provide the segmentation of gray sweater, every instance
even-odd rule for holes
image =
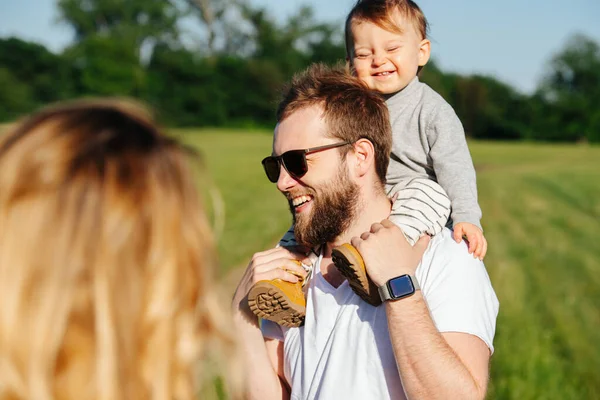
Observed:
[[[481,228],[481,211],[477,199],[476,175],[461,122],[451,106],[437,93],[427,85],[420,82],[416,76],[404,89],[387,99],[387,104],[390,114],[393,138],[392,152],[387,175],[388,192],[395,185],[405,186],[412,178],[419,177],[431,179],[439,183],[447,193],[451,201],[451,218],[454,224],[461,222],[469,222]]]

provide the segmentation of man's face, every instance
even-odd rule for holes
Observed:
[[[358,185],[351,181],[344,163],[342,163],[335,177],[328,182],[312,187],[306,187],[307,192],[313,196],[313,205],[309,213],[296,213],[293,203],[289,202],[295,225],[294,231],[297,242],[305,245],[314,246],[332,241],[346,230],[355,216],[358,202]]]
[[[332,149],[307,155],[308,172],[300,178],[293,178],[281,165],[279,179],[277,183],[278,189],[286,196],[294,220],[296,240],[303,245],[313,246],[332,241],[348,228],[355,215],[359,190],[357,184],[351,179],[346,162],[342,159],[339,149]],[[276,126],[274,139],[273,154],[278,155],[290,150],[310,148],[340,142],[339,139],[325,137],[326,127],[325,121],[321,117],[321,107],[313,106],[295,112]]]
[[[425,65],[429,58],[430,41],[426,39],[422,39],[413,24],[396,11],[393,16],[393,20],[398,27],[402,29],[402,33],[386,31],[373,23],[362,21],[352,22],[352,34],[354,42],[353,51],[350,61],[355,68],[357,77],[363,81],[369,88],[383,94],[391,94],[402,90],[417,75],[418,67]]]

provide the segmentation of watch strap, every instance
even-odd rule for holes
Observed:
[[[379,296],[383,302],[394,299],[393,298],[389,290],[387,282],[382,286],[378,287]],[[418,281],[414,275],[409,275],[409,276],[411,280],[415,291],[420,290],[421,288]]]

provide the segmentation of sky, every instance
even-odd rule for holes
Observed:
[[[546,71],[548,61],[565,46],[569,37],[575,33],[583,33],[600,43],[600,0],[506,0],[496,1],[474,0],[417,0],[431,25],[432,56],[444,71],[465,74],[476,74],[492,75],[525,93],[533,92]],[[0,37],[14,36],[43,44],[53,51],[59,51],[70,43],[72,34],[68,26],[58,24],[55,0],[0,0]],[[282,23],[303,5],[313,6],[317,20],[337,23],[342,28],[345,16],[356,0],[249,0],[255,5],[265,8]]]

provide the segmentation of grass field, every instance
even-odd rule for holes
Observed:
[[[475,142],[470,144],[478,175],[480,201],[484,215],[483,223],[490,246],[485,262],[501,304],[495,340],[496,351],[492,359],[489,399],[600,399],[600,258],[600,242],[597,237],[600,226],[600,148],[587,146],[486,143]],[[281,196],[263,175],[259,160],[270,152],[271,138],[268,133],[251,135],[233,131],[200,131],[196,132],[179,132],[187,142],[201,149],[211,176],[223,195],[226,208],[226,225],[219,243],[223,273],[245,266],[252,253],[273,245],[290,223],[289,213]]]
[[[600,393],[600,283],[600,242],[597,237],[600,227],[600,148],[569,146],[509,145],[476,143],[471,146],[478,174],[480,201],[484,214],[484,225],[490,246],[486,264],[501,304],[496,339],[496,354],[493,359],[490,398],[507,399],[600,399]]]
[[[496,351],[492,359],[489,399],[600,399],[600,241],[597,236],[600,229],[600,147],[565,145],[544,145],[471,142],[470,146],[478,174],[479,196],[484,215],[483,224],[490,247],[485,262],[501,304],[495,340]],[[247,133],[239,131],[217,130],[178,131],[173,133],[201,151],[208,172],[200,183],[203,189],[218,188],[224,205],[224,226],[218,242],[222,277],[231,276],[245,267],[252,253],[273,246],[291,221],[285,201],[264,175],[259,161],[272,150],[270,132]],[[220,201],[208,201],[218,208]]]

